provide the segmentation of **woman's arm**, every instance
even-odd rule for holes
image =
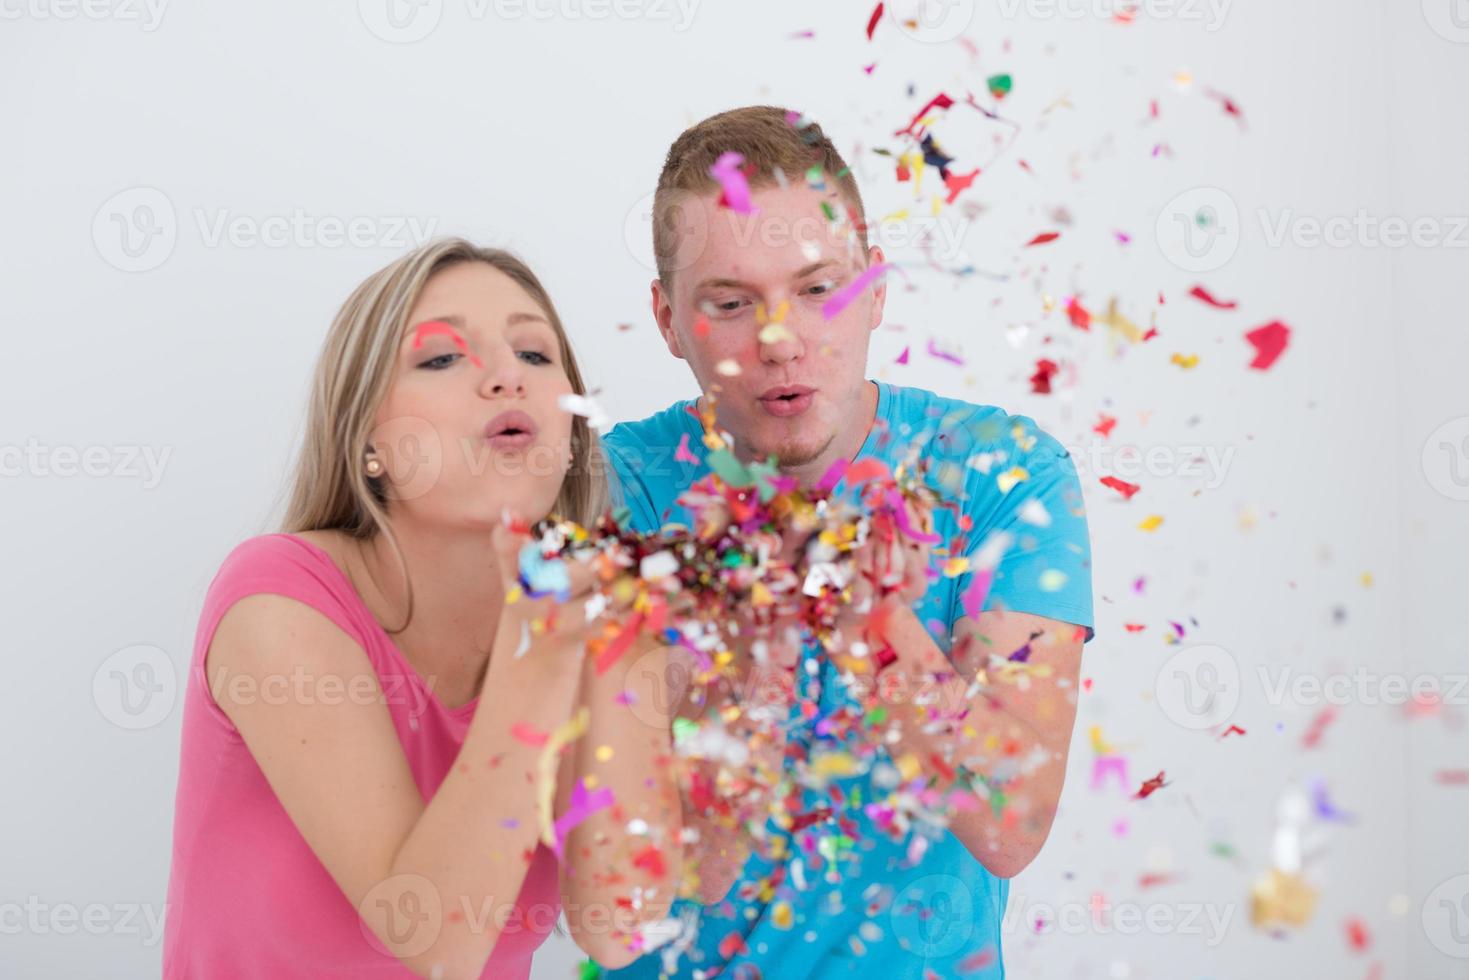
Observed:
[[[609,969],[623,967],[641,955],[635,939],[640,927],[666,918],[681,874],[682,818],[672,747],[673,708],[666,687],[667,649],[644,637],[600,676],[589,657],[582,668],[578,701],[589,709],[589,731],[571,747],[561,765],[557,815],[567,812],[577,780],[587,781],[586,791],[610,790],[615,801],[572,828],[566,838],[561,867],[561,895],[572,937],[586,954]]]
[[[522,616],[534,610],[528,602],[520,615],[503,614],[479,704],[455,763],[432,799],[425,802],[415,783],[372,665],[363,649],[322,614],[296,600],[264,593],[243,598],[225,614],[207,654],[206,670],[251,675],[260,691],[273,676],[341,680],[349,691],[371,690],[373,697],[329,698],[299,697],[220,702],[304,839],[387,950],[420,976],[479,978],[523,881],[539,835],[533,783],[540,750],[510,736],[513,721],[549,731],[568,719],[574,701],[585,636],[578,617],[563,614],[556,632],[545,634],[520,658],[515,658]]]

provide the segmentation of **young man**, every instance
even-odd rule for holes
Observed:
[[[1032,861],[1048,833],[1062,784],[1074,716],[1079,654],[1092,626],[1089,543],[1079,484],[1067,452],[1027,418],[865,378],[870,333],[881,324],[886,288],[877,278],[834,314],[824,308],[884,257],[867,243],[861,196],[847,166],[820,128],[778,108],[748,107],[712,116],[688,130],[671,147],[656,191],[654,219],[658,277],[652,284],[652,310],[670,353],[688,363],[705,396],[611,430],[603,442],[633,524],[642,531],[689,519],[675,499],[708,469],[675,450],[683,440],[699,452],[701,429],[689,407],[703,408],[713,393],[718,423],[745,462],[775,457],[783,474],[814,483],[838,460],[877,459],[893,467],[919,453],[927,465],[927,482],[958,506],[934,512],[934,529],[951,557],[973,558],[964,574],[931,573],[921,601],[886,618],[883,636],[899,657],[893,666],[914,676],[951,666],[966,682],[989,670],[961,733],[931,733],[912,723],[887,753],[924,761],[983,756],[991,763],[978,779],[991,798],[916,843],[889,838],[864,815],[861,778],[839,787],[849,807],[812,833],[841,837],[841,847],[800,843],[781,861],[751,855],[727,895],[721,882],[708,905],[680,902],[674,913],[699,926],[697,936],[677,960],[677,977],[816,978],[1003,977],[999,934],[1010,878]],[[850,698],[832,662],[808,652],[796,673],[800,690],[819,700],[821,716]],[[730,151],[741,154],[750,195],[709,175]],[[611,977],[657,978],[672,959],[653,952]],[[811,731],[790,736],[810,747]],[[812,806],[831,799],[807,791]]]

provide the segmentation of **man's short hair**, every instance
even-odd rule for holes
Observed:
[[[671,146],[660,175],[654,199],[653,214],[654,249],[660,279],[669,286],[679,244],[673,208],[685,194],[702,195],[721,188],[709,172],[721,155],[730,151],[741,154],[751,188],[778,185],[777,170],[793,184],[804,182],[808,171],[819,166],[823,179],[833,181],[865,255],[867,247],[867,230],[860,190],[847,164],[820,126],[789,110],[771,106],[749,106],[731,110],[706,118],[683,132]]]

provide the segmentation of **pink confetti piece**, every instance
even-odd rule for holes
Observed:
[[[930,339],[928,343],[927,351],[929,355],[937,359],[962,367],[965,363],[964,359],[952,353],[939,348],[934,340]]]
[[[442,321],[427,321],[417,325],[415,329],[413,349],[421,349],[425,336],[442,335],[447,335],[476,369],[482,366],[482,362],[470,352],[467,342],[451,325]]]
[[[511,736],[522,743],[532,747],[543,747],[548,740],[549,736],[545,733],[524,722],[515,722],[511,727],[510,732]]]
[[[559,860],[563,855],[564,841],[572,830],[596,813],[611,806],[615,800],[614,795],[609,788],[604,787],[592,792],[587,791],[584,781],[578,780],[573,790],[572,799],[565,813],[554,823],[555,837],[554,851]]]
[[[740,168],[744,161],[743,155],[736,152],[728,152],[721,155],[710,170],[710,174],[721,184],[722,192],[719,204],[738,213],[751,214],[756,210],[751,201],[751,191],[747,180]]]
[[[690,451],[689,444],[689,433],[683,433],[675,454],[675,461],[697,465],[701,462],[699,458]]]
[[[892,266],[887,263],[880,263],[865,270],[860,276],[837,293],[823,305],[822,312],[824,320],[829,320],[838,315]]]
[[[909,362],[910,352],[911,348],[906,346],[902,352],[896,360],[895,363],[902,365],[907,365]]]

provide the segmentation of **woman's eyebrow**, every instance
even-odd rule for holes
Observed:
[[[413,349],[421,349],[425,336],[440,335],[448,335],[457,348],[468,357],[476,367],[480,366],[479,359],[472,354],[466,341],[455,325],[462,329],[465,323],[461,317],[451,315],[423,321],[413,328]]]

